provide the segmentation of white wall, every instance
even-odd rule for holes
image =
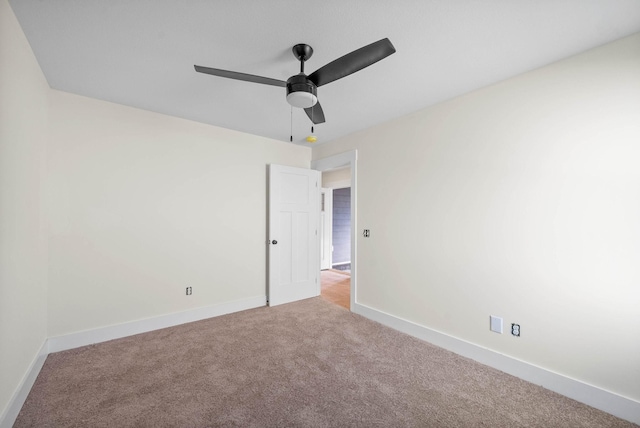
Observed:
[[[314,160],[355,148],[358,152],[358,226],[371,229],[371,239],[358,238],[358,303],[615,393],[640,402],[640,110],[640,34],[333,142],[314,147]],[[521,324],[521,338],[489,332],[489,314]]]
[[[640,200],[637,193],[640,182],[640,34],[596,50],[314,149],[314,159],[358,148],[358,224],[373,231],[370,239],[359,238],[358,302],[528,362],[640,401],[640,290]],[[265,294],[266,163],[309,166],[309,149],[50,90],[6,0],[0,0],[0,355],[0,416],[49,337]],[[521,339],[488,332],[489,313],[523,325]],[[184,297],[185,286],[193,286],[194,296]]]
[[[329,188],[342,188],[350,186],[351,174],[351,169],[347,167],[337,169],[328,171],[322,172],[322,187]]]
[[[195,308],[266,295],[266,192],[267,163],[309,167],[311,150],[307,148],[52,90],[51,97],[51,142],[49,152],[50,224],[50,264],[49,335],[54,336],[142,319]],[[193,296],[184,295],[187,286],[193,287]]]
[[[254,302],[266,296],[266,214],[267,164],[272,163],[309,167],[311,149],[50,90],[7,0],[0,0],[0,267],[0,425],[11,424],[47,353],[46,338],[100,328],[189,310],[249,300]],[[193,287],[193,296],[185,297],[185,286]]]
[[[0,423],[9,403],[46,340],[47,292],[46,226],[43,184],[45,173],[47,123],[48,86],[25,37],[7,1],[0,0],[0,246]]]

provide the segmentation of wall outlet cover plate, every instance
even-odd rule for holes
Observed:
[[[503,332],[503,321],[502,317],[490,316],[490,327],[491,331],[502,334]]]

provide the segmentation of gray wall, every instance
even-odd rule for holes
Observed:
[[[334,265],[351,261],[350,231],[351,217],[350,207],[351,193],[351,188],[333,189],[333,247],[332,262]]]

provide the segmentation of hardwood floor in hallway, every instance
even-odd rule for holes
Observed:
[[[330,302],[350,310],[350,275],[348,272],[335,270],[323,270],[321,273],[321,297]]]

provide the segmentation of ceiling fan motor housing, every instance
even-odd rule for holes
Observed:
[[[287,102],[294,107],[303,108],[307,108],[311,107],[317,103],[317,90],[316,85],[308,79],[306,75],[302,74],[292,76],[288,79],[286,87],[287,91]]]

